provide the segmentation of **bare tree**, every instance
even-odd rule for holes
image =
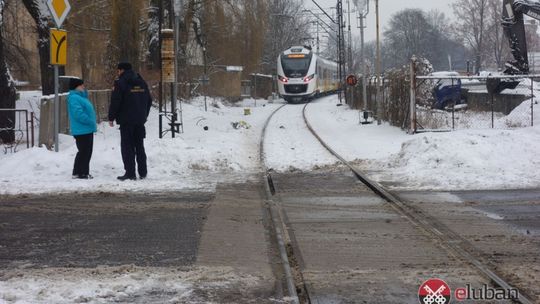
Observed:
[[[38,36],[37,44],[39,52],[42,90],[44,95],[54,94],[54,75],[52,67],[50,64],[50,43],[49,30],[51,22],[51,17],[46,5],[46,0],[23,0],[24,5],[32,17],[36,24],[36,28]],[[60,74],[64,74],[64,69],[60,68]]]
[[[161,0],[151,0],[150,3],[148,13],[148,26],[146,31],[147,33],[147,40],[148,48],[147,59],[154,67],[158,67],[159,65],[160,52],[159,47],[159,30],[160,26],[159,23],[160,19],[159,2]]]
[[[38,83],[40,79],[38,69],[36,69],[37,55],[37,51],[34,52],[35,47],[26,45],[30,39],[34,44],[34,39],[29,38],[34,29],[34,22],[25,18],[24,14],[27,10],[21,2],[13,1],[6,1],[6,5],[4,9],[4,24],[0,29],[4,38],[4,54],[10,64],[10,70],[15,79],[26,80],[32,83]]]
[[[181,70],[185,69],[187,67],[190,56],[189,45],[190,47],[190,33],[193,26],[193,21],[196,14],[202,9],[203,5],[202,0],[185,0],[181,1],[182,7],[181,20],[179,26],[179,38],[178,36],[179,44],[179,48],[177,56],[179,66]],[[180,73],[180,81],[184,81],[188,79],[181,79],[186,76],[185,70]]]
[[[4,51],[4,38],[0,36],[0,108],[9,109],[15,109],[16,93],[14,83],[9,71]],[[0,128],[13,128],[14,125],[15,115],[11,113],[0,112]],[[0,141],[5,142],[14,142],[14,135],[13,131],[0,131]],[[3,25],[3,17],[5,5],[5,1],[0,1],[0,29]]]
[[[140,52],[139,28],[140,22],[142,5],[141,1],[123,0],[112,0],[112,16],[110,50],[110,64],[113,65],[119,61],[127,61],[132,63],[134,68],[138,70],[140,60],[139,56]]]
[[[487,6],[487,16],[486,25],[487,29],[486,34],[486,46],[487,48],[485,57],[484,59],[487,66],[494,66],[499,69],[503,67],[504,62],[503,61],[502,55],[506,45],[502,25],[501,26],[502,18],[502,6],[500,1],[488,1]]]
[[[482,67],[484,59],[485,51],[486,36],[488,28],[487,22],[489,13],[488,4],[489,0],[457,0],[453,5],[455,15],[457,20],[454,30],[456,36],[464,41],[473,51],[475,59],[475,69],[478,73]]]
[[[385,45],[384,49],[386,66],[399,66],[408,62],[413,55],[421,56],[430,58],[433,50],[433,44],[438,38],[434,27],[428,21],[424,12],[419,9],[405,9],[393,15],[389,22],[388,26],[384,33],[384,41]]]
[[[308,32],[310,20],[306,18],[310,16],[303,13],[304,7],[302,1],[294,0],[267,0],[268,10],[267,19],[266,36],[263,59],[263,65],[267,73],[271,73],[275,67],[277,58],[280,53],[286,49],[294,45],[301,45],[306,37],[310,36]]]
[[[325,58],[332,60],[336,62],[339,60],[338,47],[339,42],[337,30],[337,25],[335,28],[331,27],[329,28],[325,28],[326,32],[326,44],[321,53],[321,55]]]
[[[88,88],[110,87],[110,82],[104,80],[103,74],[107,73],[106,67],[103,63],[107,57],[105,50],[107,49],[109,39],[103,39],[104,37],[108,38],[111,30],[111,19],[110,0],[80,0],[72,8],[65,26],[69,33],[68,65],[65,72],[83,77]]]
[[[452,35],[451,26],[451,22],[444,13],[438,10],[431,10],[426,13],[426,19],[434,31],[433,40],[430,47],[431,51],[428,58],[436,70],[448,69],[446,68],[456,70],[460,69],[464,70],[466,67],[466,62],[468,58],[470,58],[468,49],[458,40]]]

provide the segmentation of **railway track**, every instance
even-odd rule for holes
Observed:
[[[496,272],[490,261],[485,259],[472,244],[435,218],[427,214],[418,208],[406,203],[379,184],[369,179],[366,174],[346,160],[323,140],[316,132],[307,119],[306,112],[309,103],[303,107],[302,114],[304,122],[308,129],[324,148],[350,169],[354,176],[378,196],[383,199],[386,203],[395,213],[404,218],[414,227],[428,238],[437,246],[453,255],[471,267],[480,275],[489,281],[496,287],[504,289],[515,289],[505,278]],[[299,247],[295,242],[295,238],[287,224],[287,213],[273,197],[280,190],[275,188],[272,173],[266,168],[265,161],[264,142],[268,126],[273,116],[287,105],[276,109],[268,119],[264,126],[260,144],[260,160],[265,173],[264,179],[267,192],[268,205],[270,210],[283,266],[288,293],[292,303],[319,303],[317,297],[309,284],[305,281],[301,265],[297,262],[302,260],[302,255],[293,249]],[[519,298],[514,302],[526,304],[533,303],[524,292],[519,291]]]

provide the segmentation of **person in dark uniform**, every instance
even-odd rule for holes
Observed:
[[[137,73],[133,71],[131,63],[126,62],[118,63],[117,70],[118,77],[114,83],[114,88],[112,93],[108,116],[110,126],[114,127],[114,120],[120,126],[121,142],[121,153],[125,171],[124,175],[118,177],[120,181],[129,180],[136,180],[135,161],[137,162],[137,170],[141,179],[147,178],[147,159],[144,146],[144,139],[146,135],[145,125],[152,103],[152,99],[147,85],[143,78]]]

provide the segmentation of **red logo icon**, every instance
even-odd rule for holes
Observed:
[[[451,290],[449,286],[445,281],[438,279],[429,279],[420,286],[418,294],[420,303],[423,304],[449,304],[451,296]]]

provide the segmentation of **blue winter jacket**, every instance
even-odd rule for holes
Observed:
[[[67,101],[70,125],[71,133],[73,136],[78,135],[84,135],[93,133],[97,131],[96,114],[92,104],[88,98],[88,92],[86,91],[70,90]]]

